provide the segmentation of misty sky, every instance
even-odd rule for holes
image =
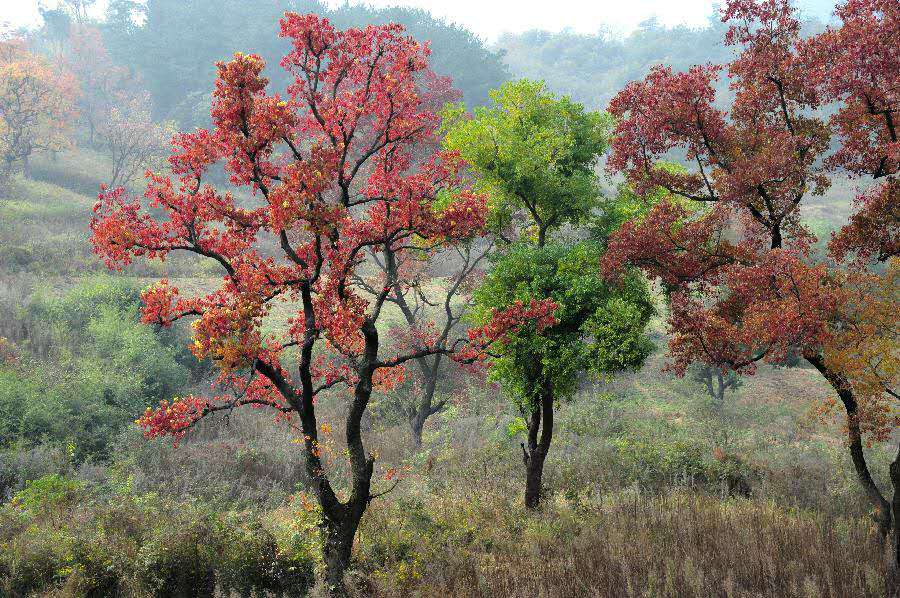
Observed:
[[[644,20],[655,17],[665,25],[703,26],[715,9],[716,0],[545,0],[540,2],[531,0],[368,0],[364,2],[351,1],[351,4],[362,3],[378,6],[403,5],[423,8],[450,21],[464,25],[488,41],[494,41],[504,32],[517,33],[532,29],[558,31],[567,28],[580,33],[593,33],[604,30],[620,34],[628,33]],[[14,26],[31,26],[39,23],[38,0],[0,0],[0,22],[7,21]],[[833,7],[833,0],[797,0],[805,14],[826,20]],[[99,0],[96,12],[101,15],[106,0]],[[330,6],[341,5],[344,0],[325,0]],[[44,0],[44,5],[52,5],[55,0]]]

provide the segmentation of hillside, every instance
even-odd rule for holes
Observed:
[[[826,428],[812,425],[810,412],[829,395],[829,388],[810,369],[764,367],[718,404],[705,393],[702,383],[664,372],[666,335],[661,318],[651,328],[657,350],[640,371],[599,382],[586,381],[574,399],[560,406],[555,444],[547,465],[547,492],[552,497],[552,520],[531,520],[527,534],[539,543],[550,534],[567,533],[568,541],[541,576],[509,578],[532,557],[515,554],[513,532],[519,486],[522,421],[515,409],[490,387],[428,421],[423,449],[409,453],[406,423],[377,415],[368,421],[365,436],[379,457],[379,470],[402,469],[405,478],[393,494],[392,506],[378,504],[361,533],[359,566],[374,579],[380,595],[402,595],[412,590],[460,595],[526,592],[577,584],[658,583],[679,595],[703,595],[727,564],[744,561],[745,556],[722,556],[732,549],[754,554],[753,542],[801,544],[805,576],[795,577],[788,562],[758,563],[775,577],[754,577],[753,568],[729,573],[737,589],[765,583],[783,587],[814,587],[836,597],[844,583],[854,583],[855,592],[876,594],[877,565],[865,561],[852,582],[809,568],[811,561],[829,568],[821,552],[836,540],[817,536],[837,524],[826,518],[840,517],[849,543],[871,542],[855,521],[864,514],[838,421]],[[144,442],[127,423],[139,413],[126,413],[87,445],[69,433],[80,425],[68,406],[49,416],[62,418],[59,436],[44,434],[40,444],[22,437],[0,462],[6,492],[43,505],[30,524],[40,526],[44,543],[61,533],[88,534],[104,515],[97,506],[79,506],[76,529],[51,514],[85,492],[121,504],[122,513],[138,526],[154,510],[199,500],[239,510],[251,508],[280,543],[299,541],[283,535],[296,525],[279,506],[294,498],[305,477],[295,455],[296,435],[261,414],[238,414],[205,422],[174,449],[169,441]],[[94,200],[81,192],[101,176],[95,154],[77,151],[35,165],[36,180],[17,180],[14,199],[0,200],[5,268],[10,283],[3,290],[1,335],[11,340],[20,364],[34,364],[52,378],[76,366],[52,341],[35,336],[32,307],[49,298],[64,298],[104,272],[89,249],[86,226]],[[57,567],[86,558],[57,552],[68,540],[54,548],[17,535],[15,524],[0,535],[0,542],[13,542],[1,567]],[[186,291],[211,288],[217,280],[195,263],[185,263],[118,275],[112,280],[140,288],[165,275]],[[671,534],[703,534],[715,539],[734,532],[734,518],[758,520],[765,536],[735,540],[718,548],[687,544]],[[27,479],[53,480],[46,476],[67,475],[78,481],[34,500],[21,492]],[[637,570],[642,552],[670,551],[669,542],[676,542],[681,559],[654,571]],[[338,394],[321,406],[339,438],[345,404]],[[658,531],[633,545],[640,550],[623,557],[606,551],[649,528]],[[202,533],[203,508],[178,506],[193,533]],[[891,456],[882,448],[871,452],[872,471],[884,472]],[[310,558],[306,544],[290,544],[291,558]],[[96,574],[87,571],[66,583],[97,583]],[[686,518],[704,527],[693,532],[674,524]],[[54,451],[59,441],[68,442],[72,457]],[[94,559],[113,547],[91,543]],[[202,368],[189,383],[203,392]],[[346,475],[336,454],[329,457],[339,476]],[[707,562],[710,549],[724,559],[719,565]],[[111,462],[97,461],[97,450],[111,454]],[[274,316],[281,321],[291,310],[286,304]],[[419,534],[428,533],[429,544],[419,545]],[[495,567],[496,574],[485,578],[484,567]],[[225,564],[209,561],[222,576]],[[175,530],[163,527],[151,533],[170,534]],[[641,494],[660,497],[635,502]],[[163,534],[157,541],[176,542]]]
[[[855,0],[841,5],[826,28],[819,0],[732,1],[705,28],[667,27],[652,19],[625,36],[538,31],[510,32],[491,45],[467,28],[422,9],[302,0],[107,0],[34,5],[41,22],[17,32],[0,25],[0,598],[331,598],[406,597],[725,598],[900,597],[899,394],[900,176],[895,121],[900,63],[889,41],[900,28],[900,12],[887,0]],[[449,8],[494,14],[462,2]]]

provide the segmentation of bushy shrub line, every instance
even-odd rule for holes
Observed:
[[[170,501],[151,495],[116,494],[103,500],[79,482],[55,474],[31,482],[0,510],[0,595],[16,598],[35,595],[148,597],[152,596],[193,597],[234,594],[239,596],[266,595],[291,597],[305,595],[314,582],[319,556],[316,530],[317,516],[301,507],[277,509],[264,513],[249,511],[219,513],[199,503]]]

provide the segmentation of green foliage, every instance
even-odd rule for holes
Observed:
[[[0,507],[0,596],[44,595],[57,589],[70,596],[164,596],[175,597],[214,596],[216,591],[241,595],[304,596],[313,584],[315,568],[321,559],[310,539],[316,538],[313,522],[307,516],[282,510],[261,515],[253,512],[232,513],[222,517],[202,506],[164,501],[152,496],[116,496],[114,502],[97,508],[91,503],[75,503],[38,497],[37,492],[45,488],[53,498],[80,485],[60,477],[36,482],[27,500],[41,507],[24,510],[18,501]],[[302,533],[306,541],[297,541],[291,530]]]
[[[236,516],[222,524],[219,533],[223,549],[219,558],[221,563],[217,577],[218,586],[224,590],[231,590],[242,596],[251,595],[255,592],[271,592],[277,595],[304,596],[314,578],[315,554],[306,554],[303,550],[289,551],[279,545],[277,537],[258,520],[243,521]],[[310,536],[314,535],[314,530],[309,529]]]
[[[477,187],[491,195],[491,223],[498,228],[507,225],[516,213],[523,212],[533,221],[538,237],[568,224],[577,225],[585,222],[596,205],[599,191],[594,168],[599,156],[605,151],[612,123],[608,114],[588,111],[567,97],[556,97],[540,82],[520,80],[506,83],[489,94],[493,103],[490,107],[476,107],[470,118],[463,104],[448,106],[443,113],[446,148],[460,152],[477,176]]]
[[[621,286],[611,286],[601,279],[598,272],[600,249],[595,243],[586,241],[567,246],[555,243],[540,247],[517,243],[496,259],[492,270],[475,294],[476,306],[475,319],[486,322],[493,310],[509,306],[517,300],[527,304],[533,299],[551,298],[558,305],[555,315],[559,323],[540,333],[527,325],[502,344],[492,367],[491,376],[502,383],[512,395],[527,403],[534,399],[539,379],[551,379],[557,398],[563,398],[573,393],[582,371],[600,375],[639,367],[654,347],[644,334],[644,328],[654,312],[652,300],[645,282],[637,276],[628,276]]]
[[[12,504],[28,511],[35,513],[45,508],[51,508],[66,504],[70,504],[81,496],[84,486],[81,482],[69,479],[57,474],[53,474],[34,480],[26,481],[25,488],[14,495],[12,500]]]
[[[139,322],[138,308],[139,294],[136,288],[119,280],[105,277],[86,281],[59,298],[36,298],[23,309],[20,316],[29,326],[40,327],[50,338],[51,354],[28,369],[15,364],[0,365],[0,444],[6,445],[20,441],[35,443],[46,440],[73,444],[76,459],[80,461],[89,456],[106,457],[112,438],[148,406],[175,394],[189,382],[192,373],[186,365],[195,363],[184,347],[185,339],[176,331],[157,332]]]

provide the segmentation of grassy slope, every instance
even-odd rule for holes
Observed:
[[[54,159],[40,158],[34,162],[34,175],[45,180],[18,180],[6,197],[0,196],[0,269],[8,274],[16,273],[40,277],[39,285],[44,292],[58,292],[70,286],[75,278],[107,271],[91,252],[87,237],[91,209],[96,199],[87,193],[100,185],[107,166],[101,155],[86,150],[73,150]],[[811,435],[802,425],[804,417],[812,405],[830,394],[830,389],[815,373],[807,369],[785,369],[764,368],[729,397],[727,407],[712,412],[705,406],[697,386],[663,372],[665,337],[664,322],[658,321],[653,325],[660,349],[641,372],[625,375],[598,389],[629,398],[633,409],[640,409],[641,419],[665,421],[669,425],[698,433],[697,426],[709,425],[710,418],[717,420],[716,427],[731,426],[736,432],[721,440],[736,450],[751,448],[740,443],[752,428],[751,436],[781,443],[799,443],[811,440],[836,448],[841,443],[841,431],[838,425]],[[206,292],[216,287],[218,280],[215,270],[187,260],[172,259],[163,264],[136,264],[123,273],[143,287],[164,276],[187,293]],[[844,198],[849,186],[842,182],[822,198],[815,198],[808,210],[808,218],[825,229],[834,229],[847,212],[850,204]],[[295,311],[295,305],[277,302],[265,327],[273,330]],[[400,315],[389,305],[385,327],[400,321]],[[770,447],[772,442],[762,442],[761,446]]]
[[[662,460],[684,457],[684,477],[696,459],[709,462],[716,447],[751,471],[753,495],[806,506],[819,506],[831,513],[860,513],[861,502],[842,441],[840,422],[823,427],[806,425],[809,408],[831,392],[812,370],[762,368],[720,406],[712,405],[699,386],[664,372],[665,325],[657,320],[653,332],[660,347],[641,371],[588,387],[560,409],[557,432],[547,467],[547,482],[556,494],[547,521],[530,521],[524,536],[537,542],[535,552],[517,553],[516,521],[493,525],[498,519],[522,517],[515,507],[521,487],[520,437],[508,433],[516,412],[492,392],[434,418],[427,432],[428,450],[411,458],[405,447],[406,428],[375,426],[368,431],[368,445],[380,454],[379,467],[402,463],[411,466],[411,478],[390,501],[376,501],[362,531],[361,557],[389,596],[410,593],[460,595],[510,591],[519,582],[521,592],[577,591],[577,583],[675,584],[676,592],[696,584],[696,595],[705,595],[723,579],[747,587],[757,568],[775,572],[781,561],[759,562],[728,572],[729,563],[743,563],[776,541],[793,546],[785,567],[809,567],[802,562],[834,544],[833,538],[817,536],[832,523],[789,518],[765,507],[680,503],[616,503],[621,492],[622,468],[640,485],[677,481],[641,479],[640,467]],[[30,277],[43,292],[61,293],[78,278],[106,271],[89,250],[87,225],[94,200],[88,188],[100,181],[102,168],[91,154],[77,153],[35,165],[36,176],[58,182],[20,180],[0,203],[0,271]],[[289,431],[281,427],[273,434],[270,419],[251,418],[249,442],[245,444],[247,428],[206,429],[197,441],[187,440],[176,457],[170,446],[145,447],[164,455],[154,457],[155,475],[183,489],[192,485],[191,474],[200,489],[213,479],[234,474],[228,437],[235,435],[234,459],[251,453],[254,470],[271,464],[273,480],[297,476]],[[129,275],[142,286],[166,275],[187,293],[213,289],[217,278],[195,263],[171,261],[162,266],[129,268]],[[394,539],[393,533],[433,534],[436,529],[460,530],[466,526],[483,526],[461,541],[434,536],[434,542],[404,557],[393,541],[419,544],[419,537]],[[808,213],[833,228],[848,206],[839,193],[825,198]],[[322,421],[334,422],[334,437],[341,438],[341,400],[323,401]],[[851,584],[858,591],[868,593],[878,575],[866,564]],[[199,478],[209,454],[209,440],[225,461],[220,471],[208,470],[209,480]],[[572,542],[549,561],[540,556],[561,533]],[[776,574],[800,596],[804,582],[793,570]],[[871,456],[876,477],[886,471],[886,451],[874,449]],[[275,326],[292,312],[292,305],[277,305],[267,326]],[[813,588],[834,584],[827,567],[811,576]],[[652,561],[655,554],[676,554],[651,571],[638,566]],[[864,532],[853,531],[854,554],[867,551]],[[747,519],[760,522],[761,535],[745,537]],[[686,566],[709,557],[710,551],[720,551],[706,569]],[[423,577],[396,576],[415,564]],[[672,476],[680,476],[679,463],[662,465]],[[442,522],[442,518],[461,517],[458,529]],[[549,576],[516,574],[539,567]],[[419,557],[435,559],[433,566],[416,562]],[[814,538],[807,550],[801,546],[806,536]],[[668,537],[682,529],[687,539]],[[691,543],[706,533],[711,541]],[[505,501],[484,504],[498,494]],[[740,533],[739,542],[721,542]],[[646,552],[627,550],[627,546],[644,547]],[[677,517],[690,518],[688,528]],[[64,176],[76,168],[78,177]]]

